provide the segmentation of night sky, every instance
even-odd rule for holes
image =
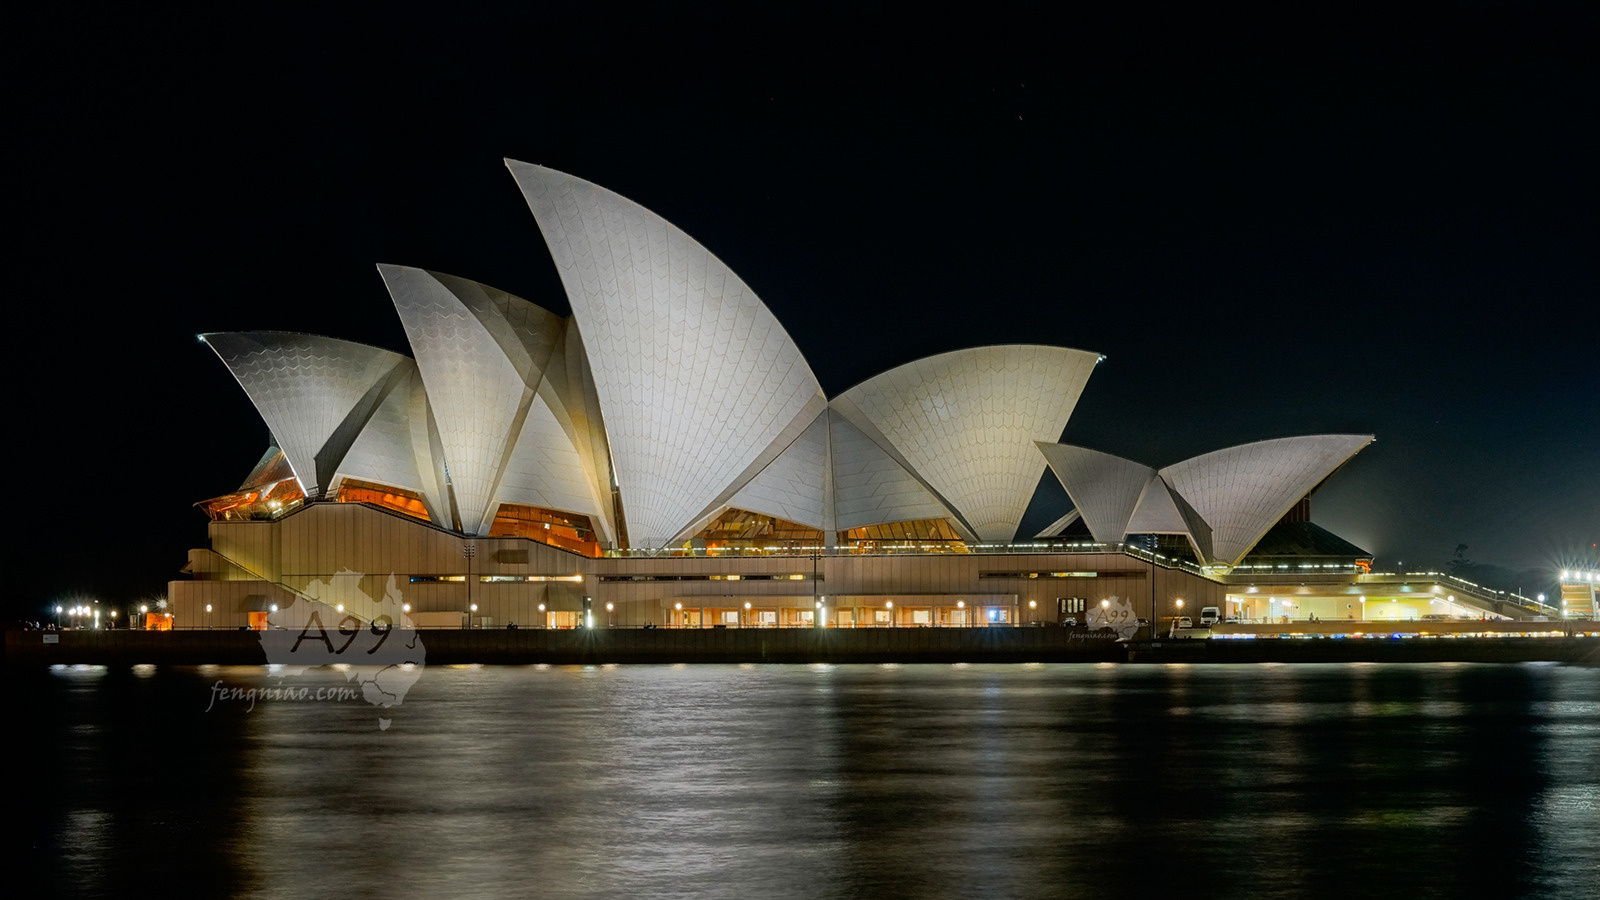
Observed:
[[[1477,3],[1406,10],[1292,3],[1234,17],[1117,3],[1115,15],[979,3],[947,19],[878,4],[782,9],[544,4],[493,17],[438,11],[184,16],[140,10],[12,10],[5,58],[11,404],[7,460],[21,495],[8,555],[14,616],[81,595],[122,602],[160,591],[206,534],[197,501],[235,489],[267,444],[266,425],[197,332],[303,330],[410,352],[374,264],[409,264],[483,281],[564,314],[569,310],[549,255],[502,157],[572,172],[645,205],[705,244],[753,288],[795,339],[830,397],[877,373],[929,354],[988,343],[1049,343],[1104,353],[1063,439],[1159,466],[1250,440],[1329,431],[1378,436],[1313,499],[1313,520],[1377,554],[1379,570],[1441,568],[1461,543],[1476,562],[1551,570],[1588,555],[1600,537],[1600,226],[1600,28],[1593,4]],[[1069,508],[1051,476],[1024,525],[1035,530]]]

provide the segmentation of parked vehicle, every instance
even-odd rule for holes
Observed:
[[[1178,616],[1175,621],[1175,627],[1185,629],[1191,628],[1193,627],[1191,618],[1187,616]]]
[[[1208,606],[1202,609],[1199,620],[1202,627],[1210,627],[1218,624],[1221,619],[1220,610],[1218,607]]]

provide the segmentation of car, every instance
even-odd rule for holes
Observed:
[[[1193,627],[1191,618],[1188,616],[1180,616],[1175,618],[1175,627],[1187,629]]]
[[[1221,619],[1220,608],[1212,606],[1202,608],[1199,619],[1201,627],[1210,627],[1216,625]]]
[[[1064,616],[1060,624],[1064,627],[1076,627],[1079,623],[1077,617],[1072,615]]]

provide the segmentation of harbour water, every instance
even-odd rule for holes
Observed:
[[[1446,664],[1283,665],[433,666],[416,670],[398,706],[370,704],[355,673],[316,668],[294,676],[257,667],[64,667],[6,672],[5,701],[14,762],[10,779],[15,896],[156,896],[162,893],[254,897],[1295,897],[1344,896],[1584,898],[1600,896],[1600,670],[1567,666]],[[310,688],[308,697],[260,694],[271,687]]]

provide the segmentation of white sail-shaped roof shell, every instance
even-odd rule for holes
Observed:
[[[835,517],[833,530],[843,531],[877,524],[906,521],[951,518],[954,512],[876,442],[845,419],[836,408],[828,411]]]
[[[1215,451],[1157,470],[1132,461],[1080,447],[1042,443],[1038,445],[1098,541],[1122,540],[1131,534],[1187,534],[1199,560],[1234,565],[1300,500],[1373,439],[1370,435],[1315,435],[1262,441]]]
[[[405,359],[406,376],[386,397],[357,437],[337,469],[339,479],[352,478],[410,490],[420,495],[434,523],[448,523],[448,502],[435,478],[431,435],[429,431],[426,392],[413,360]]]
[[[543,398],[535,397],[529,408],[521,431],[514,444],[495,495],[495,509],[502,503],[517,503],[584,514],[599,527],[603,512],[596,496],[590,489],[584,466],[575,447]]]
[[[1235,565],[1296,503],[1374,439],[1369,435],[1328,434],[1274,439],[1227,448],[1198,456],[1159,470],[1161,478],[1186,499],[1211,528],[1213,560]]]
[[[887,450],[957,514],[958,528],[983,541],[1012,541],[1042,472],[1036,442],[1058,440],[1100,356],[1094,352],[1029,344],[972,348],[941,354],[900,366],[857,385],[834,400],[831,406],[870,437],[881,435]]]
[[[344,442],[354,438],[378,404],[390,380],[404,376],[395,370],[412,365],[403,355],[371,346],[321,336],[282,332],[233,332],[202,335],[205,341],[228,367],[268,425],[307,496],[315,497],[332,485],[332,473],[345,452]]]
[[[603,518],[603,506],[574,441],[573,423],[562,424],[551,405],[552,399],[563,412],[571,406],[550,390],[540,391],[553,360],[562,367],[561,381],[568,381],[561,356],[567,320],[507,293],[466,279],[401,266],[379,266],[412,344],[429,398],[461,528],[468,533],[487,534],[500,503],[529,504]]]
[[[793,340],[745,283],[701,244],[644,207],[582,179],[526,163],[507,161],[545,238],[565,288],[591,364],[632,545],[661,546],[711,514],[764,467],[762,459],[785,431],[804,429],[826,406],[821,389]]]
[[[1065,444],[1038,442],[1038,447],[1096,540],[1104,542],[1117,542],[1130,532],[1129,522],[1149,481],[1156,476],[1153,468],[1103,452]]]
[[[1166,482],[1158,475],[1152,475],[1147,481],[1126,527],[1127,534],[1179,534],[1187,536],[1198,560],[1206,562],[1213,561],[1211,531],[1209,524]]]
[[[828,476],[829,448],[827,414],[816,417],[800,436],[728,501],[727,506],[770,515],[821,530],[829,529]]]

